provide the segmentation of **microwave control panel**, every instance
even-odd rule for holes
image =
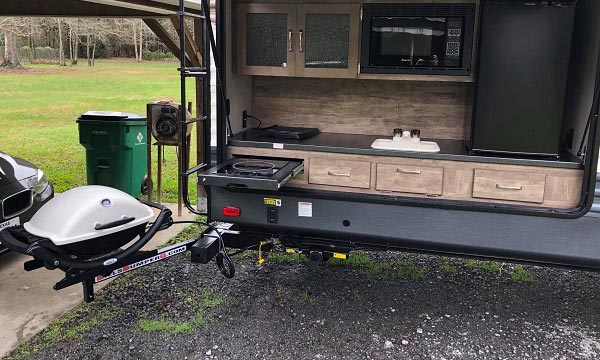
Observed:
[[[463,18],[448,18],[447,21],[446,53],[446,59],[460,61],[462,45],[463,33]]]

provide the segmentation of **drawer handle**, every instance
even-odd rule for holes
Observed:
[[[499,189],[508,190],[512,190],[519,191],[523,189],[523,186],[508,186],[497,184],[496,183],[496,188]]]
[[[293,37],[293,31],[291,28],[288,32],[288,52],[293,52],[293,43],[292,45]]]
[[[413,170],[403,169],[397,168],[397,172],[405,174],[421,174],[421,170]]]
[[[328,171],[328,175],[332,176],[343,177],[351,177],[351,173],[337,173],[332,171]]]

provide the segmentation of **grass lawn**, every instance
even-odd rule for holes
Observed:
[[[39,166],[54,184],[58,192],[86,184],[85,165],[85,149],[79,144],[78,129],[75,121],[80,114],[90,110],[118,111],[145,114],[147,102],[163,99],[179,100],[179,79],[176,62],[138,62],[122,59],[98,60],[94,68],[89,68],[85,62],[77,66],[60,67],[56,65],[26,65],[26,71],[0,71],[0,97],[6,100],[0,110],[0,151],[23,158]],[[166,147],[163,181],[163,202],[177,202],[177,160],[175,147]],[[194,83],[191,79],[188,83],[188,98],[194,99]],[[195,145],[192,149],[192,164],[195,164]],[[196,194],[194,184],[189,193]]]

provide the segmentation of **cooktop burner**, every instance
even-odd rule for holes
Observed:
[[[274,163],[266,161],[255,161],[249,160],[233,164],[231,168],[241,174],[254,175],[271,175],[278,170]]]
[[[237,159],[237,161],[228,164],[217,171],[220,174],[237,175],[253,177],[270,177],[290,163],[285,161],[269,160],[243,159]]]
[[[214,186],[269,190],[277,190],[293,177],[303,170],[303,160],[291,159],[249,158],[232,158],[200,174],[199,179],[200,183],[205,186]]]

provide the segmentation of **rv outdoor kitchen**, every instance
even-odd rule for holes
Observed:
[[[298,251],[307,254],[314,266],[334,255],[344,257],[352,250],[365,248],[424,252],[569,266],[596,270],[600,268],[599,218],[586,215],[593,205],[598,153],[600,2],[592,0],[487,0],[369,1],[219,0],[216,5],[216,35],[208,28],[201,51],[214,50],[217,78],[216,159],[196,176],[205,189],[210,227],[201,236],[166,250],[144,255],[137,253],[145,239],[173,223],[166,209],[146,233],[139,228],[145,221],[122,220],[96,226],[93,242],[106,235],[102,230],[130,230],[125,237],[139,235],[141,239],[125,251],[54,263],[59,251],[31,226],[0,232],[3,242],[38,259],[29,268],[45,266],[76,274],[61,287],[84,281],[106,277],[136,261],[150,263],[148,256],[191,250],[193,262],[207,263],[214,257],[224,275],[233,277],[234,267],[225,248]],[[182,81],[199,70],[186,70],[185,55],[182,51]],[[210,122],[202,122],[205,142],[210,145]],[[143,213],[143,209],[121,199],[119,205]],[[192,121],[181,115],[181,135]],[[32,251],[31,242],[48,248]],[[111,252],[127,239],[110,246]],[[182,170],[182,178],[195,173]],[[89,196],[101,198],[94,190]]]

